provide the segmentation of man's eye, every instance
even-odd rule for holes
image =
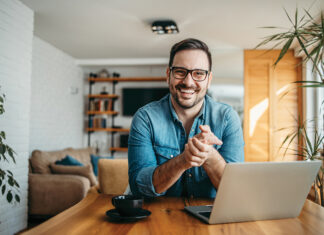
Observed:
[[[186,71],[184,70],[175,70],[174,72],[178,75],[185,75],[186,73]]]
[[[203,71],[195,71],[195,73],[194,71],[195,75],[200,76],[204,76],[205,74],[205,72]]]

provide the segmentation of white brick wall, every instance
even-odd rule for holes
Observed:
[[[12,234],[23,229],[27,226],[28,165],[29,143],[29,128],[30,106],[30,93],[32,50],[33,24],[33,12],[18,0],[0,0],[0,80],[1,92],[6,93],[5,107],[6,113],[0,116],[0,130],[4,130],[7,135],[7,142],[15,151],[17,164],[0,162],[1,168],[9,169],[14,173],[15,177],[20,185],[21,203],[14,205],[8,204],[3,196],[0,196],[0,234]]]
[[[30,154],[34,149],[49,150],[58,150],[67,147],[82,147],[84,127],[83,122],[84,122],[83,73],[81,68],[75,65],[74,59],[41,39],[34,37],[33,42],[33,57],[32,70],[31,93],[30,135]],[[71,89],[78,89],[78,94],[71,94]]]

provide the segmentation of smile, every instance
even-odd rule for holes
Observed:
[[[179,89],[181,93],[192,94],[196,93],[195,92],[195,90],[191,89],[180,89],[182,88]]]

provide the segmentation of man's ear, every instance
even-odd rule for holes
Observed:
[[[171,68],[167,67],[166,72],[166,80],[169,86],[170,76],[170,69]]]
[[[207,88],[209,88],[212,80],[212,72],[210,72],[208,76],[208,83]]]

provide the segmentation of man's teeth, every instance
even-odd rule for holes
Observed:
[[[193,94],[194,92],[194,90],[188,90],[180,89],[180,91],[184,93]]]

